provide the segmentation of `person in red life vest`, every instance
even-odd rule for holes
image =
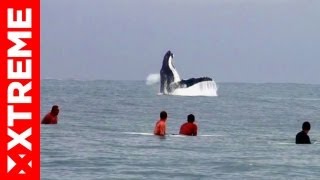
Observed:
[[[167,113],[164,111],[163,110],[160,114],[160,120],[157,121],[154,129],[154,135],[163,136],[167,135],[166,134],[166,127]]]
[[[198,128],[196,124],[194,124],[195,118],[196,117],[192,114],[189,114],[187,118],[187,122],[182,125],[181,125],[179,134],[183,135],[192,136],[197,136],[197,130]]]
[[[51,112],[46,115],[42,120],[41,124],[57,124],[58,120],[59,108],[57,105],[53,105],[55,106],[52,106]]]

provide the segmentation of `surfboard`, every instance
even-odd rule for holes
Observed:
[[[136,135],[149,136],[154,136],[154,134],[153,133],[141,132],[124,132],[124,134]],[[180,137],[185,137],[187,136],[176,134],[168,134],[165,136]]]
[[[151,133],[137,132],[124,132],[124,134],[138,135],[152,136],[151,135],[153,136],[155,134]]]
[[[123,132],[124,134],[137,135],[149,136],[153,136],[154,135],[153,133],[143,132]],[[196,136],[203,137],[220,137],[225,135],[221,135],[205,134],[200,134],[202,135],[198,135]],[[167,134],[166,136],[181,137],[189,137],[189,136],[177,134]]]
[[[283,145],[295,145],[295,143],[293,142],[275,142],[272,144]]]
[[[209,135],[203,134],[205,135],[199,135],[197,136],[206,137],[223,137],[225,135],[213,135],[207,134]]]

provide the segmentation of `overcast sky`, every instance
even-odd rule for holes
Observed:
[[[46,0],[41,2],[41,56],[42,78],[71,79],[143,80],[151,73],[159,73],[165,52],[170,49],[175,55],[175,65],[182,78],[205,76],[213,77],[217,82],[256,82],[260,83],[271,82],[320,83],[320,0],[314,0]]]

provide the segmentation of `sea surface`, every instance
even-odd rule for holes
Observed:
[[[320,180],[320,85],[294,84],[278,84],[218,83],[218,97],[198,97],[168,96],[158,95],[158,85],[147,86],[144,81],[116,81],[42,80],[41,97],[41,117],[50,111],[52,105],[56,104],[60,105],[59,125],[41,125],[41,180],[107,180],[112,179],[135,180],[160,180],[164,179],[175,180],[238,180],[242,179],[267,180],[289,179],[306,180]],[[159,113],[163,110],[168,111],[167,130],[168,134],[177,134],[181,124],[185,122],[188,114],[193,113],[199,128],[198,137],[169,136],[162,138],[147,134],[152,133],[155,123],[159,118]],[[298,145],[294,143],[296,134],[301,130],[301,124],[308,120],[311,124],[310,139],[315,144],[307,145]]]

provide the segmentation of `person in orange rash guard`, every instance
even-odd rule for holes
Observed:
[[[58,122],[59,107],[57,105],[53,105],[55,106],[52,106],[51,112],[46,115],[42,120],[41,124],[57,124]]]
[[[154,135],[163,136],[167,135],[166,134],[166,127],[167,113],[164,111],[163,110],[160,114],[160,120],[157,121],[154,129]]]
[[[187,118],[187,122],[182,125],[181,126],[179,134],[183,135],[192,136],[197,136],[197,130],[198,128],[196,124],[194,124],[195,118],[193,114],[189,114]]]

